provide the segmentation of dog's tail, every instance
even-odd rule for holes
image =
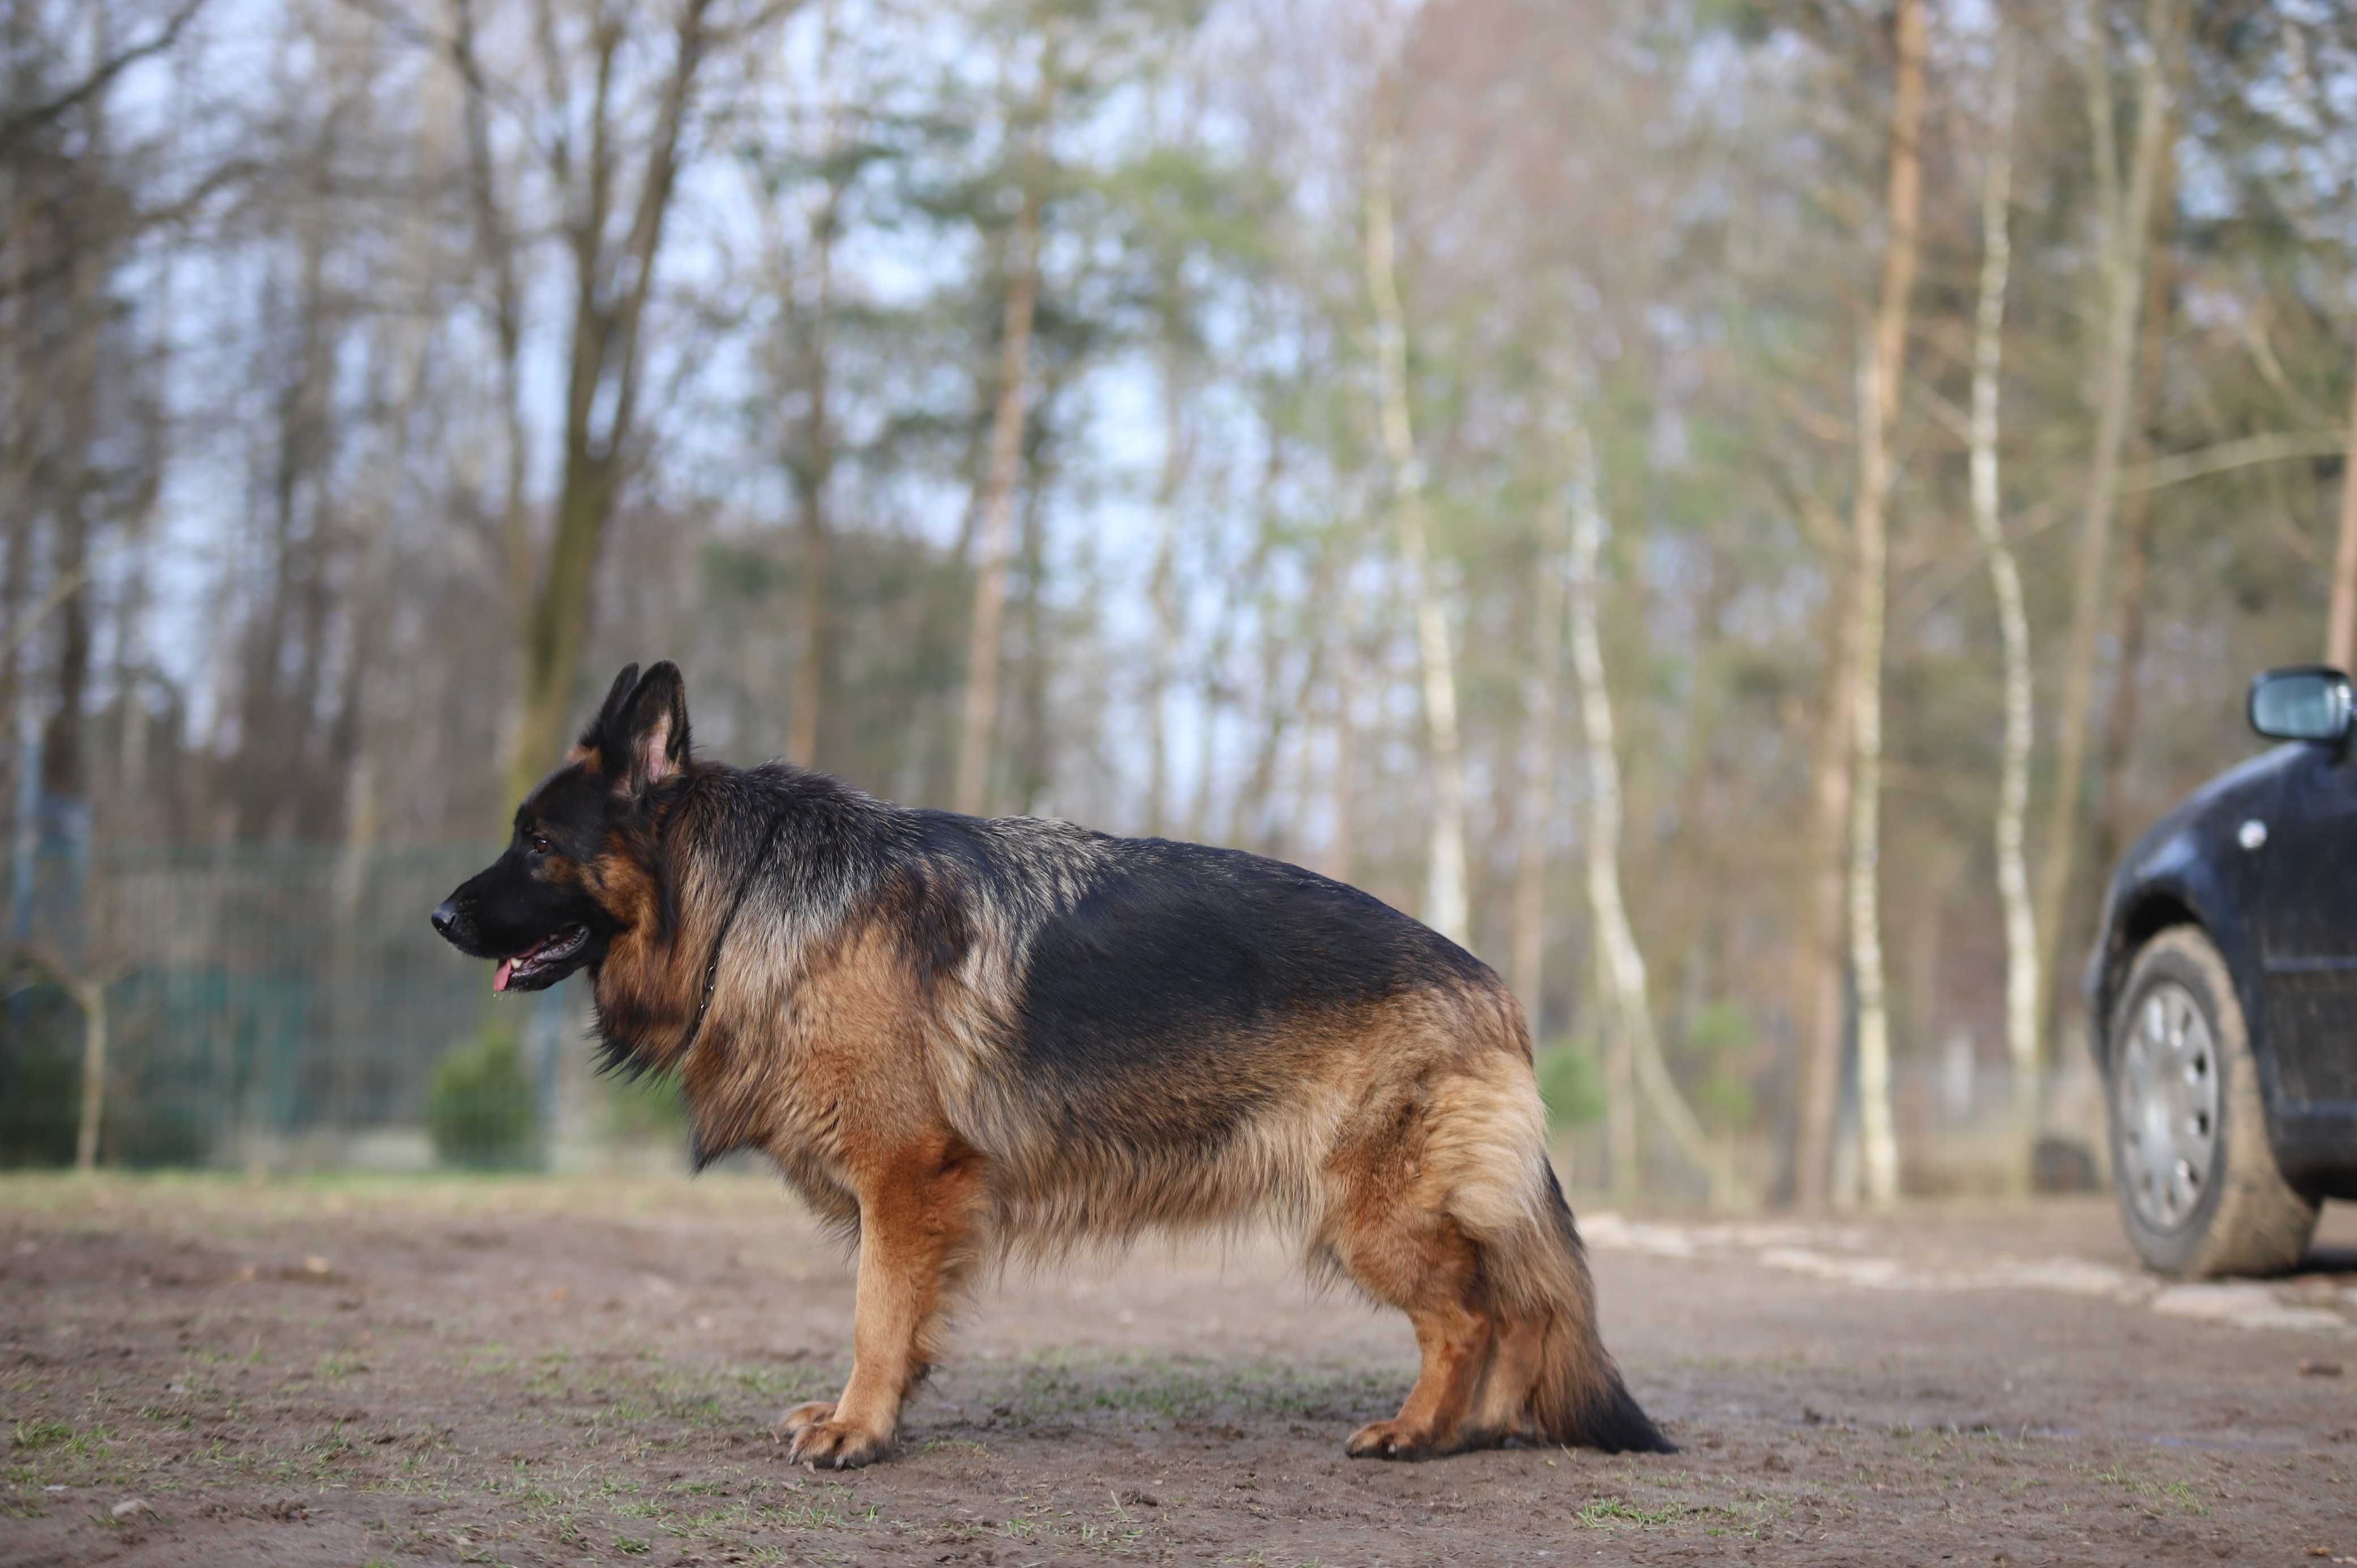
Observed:
[[[1598,1332],[1593,1283],[1574,1218],[1545,1153],[1546,1114],[1530,1067],[1532,1056],[1522,1012],[1501,985],[1481,998],[1491,1004],[1473,1028],[1494,1038],[1498,1049],[1471,1056],[1462,1072],[1435,1086],[1424,1111],[1427,1131],[1421,1153],[1426,1176],[1444,1185],[1444,1209],[1480,1251],[1480,1276],[1498,1333],[1474,1419],[1495,1434],[1618,1452],[1675,1452],[1630,1393]]]
[[[1480,1058],[1448,1098],[1447,1134],[1437,1141],[1450,1186],[1449,1210],[1481,1250],[1481,1272],[1500,1328],[1480,1419],[1526,1438],[1613,1452],[1675,1452],[1630,1393],[1598,1332],[1593,1283],[1574,1218],[1545,1153],[1545,1111],[1528,1065],[1531,1056],[1521,1012],[1500,990],[1492,1027],[1501,1048]]]
[[[1546,1441],[1613,1452],[1676,1452],[1633,1398],[1598,1332],[1592,1282],[1572,1214],[1554,1171],[1543,1163],[1544,1192],[1540,1200],[1545,1223],[1543,1233],[1531,1239],[1538,1256],[1526,1259],[1527,1271],[1544,1290],[1546,1316],[1530,1406],[1531,1422]]]

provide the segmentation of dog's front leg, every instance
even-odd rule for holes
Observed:
[[[954,1138],[943,1134],[860,1174],[860,1262],[857,1273],[853,1372],[838,1401],[796,1406],[781,1422],[791,1437],[790,1460],[825,1468],[857,1468],[881,1456],[895,1441],[902,1402],[931,1363],[944,1307],[973,1262],[974,1231],[985,1191],[981,1160]]]

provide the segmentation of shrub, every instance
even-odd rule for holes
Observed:
[[[1706,1120],[1720,1127],[1732,1129],[1749,1125],[1754,1116],[1755,1104],[1751,1086],[1742,1069],[1750,1052],[1752,1032],[1747,1014],[1737,1002],[1719,1001],[1704,1004],[1688,1022],[1684,1033],[1684,1054],[1701,1069],[1694,1076],[1695,1106]]]
[[[0,1168],[65,1166],[74,1162],[82,1101],[83,1015],[66,992],[42,976],[0,1001]],[[142,1168],[200,1166],[211,1153],[213,1124],[185,1071],[175,1072],[159,1047],[158,1019],[124,1001],[138,994],[125,984],[110,996],[109,1064],[98,1158],[103,1165]]]
[[[0,1000],[0,1168],[70,1165],[74,1158],[81,1095],[81,1018],[67,994],[55,985],[38,982]]]
[[[1578,1042],[1564,1042],[1541,1052],[1536,1061],[1538,1083],[1551,1125],[1564,1129],[1578,1128],[1599,1120],[1607,1109],[1600,1074],[1593,1049]]]
[[[444,1164],[471,1169],[514,1169],[530,1167],[539,1162],[537,1098],[513,1035],[493,1029],[448,1052],[436,1067],[428,1090],[427,1122],[436,1155]]]

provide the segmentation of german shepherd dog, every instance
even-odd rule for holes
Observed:
[[[1189,843],[1119,838],[1040,819],[979,819],[891,805],[820,774],[775,763],[743,770],[694,757],[682,673],[670,662],[623,670],[579,744],[517,810],[509,848],[433,912],[434,927],[465,954],[496,961],[495,991],[536,991],[587,969],[606,1059],[623,1071],[675,1073],[691,1112],[696,1164],[741,1148],[766,1153],[817,1212],[858,1243],[854,1369],[839,1398],[784,1412],[791,1462],[857,1467],[888,1453],[908,1396],[940,1350],[945,1308],[984,1262],[1274,1214],[1301,1236],[1309,1265],[1408,1314],[1422,1369],[1398,1413],[1352,1435],[1349,1455],[1408,1460],[1518,1441],[1671,1452],[1600,1343],[1584,1250],[1549,1161],[1524,1015],[1494,972],[1448,940],[1363,892],[1272,859]]]

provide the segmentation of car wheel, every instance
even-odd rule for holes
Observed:
[[[2318,1205],[2285,1182],[2270,1149],[2255,1062],[2239,1001],[2222,957],[2198,927],[2179,926],[2162,931],[2137,954],[2109,1031],[2108,1108],[2115,1189],[2127,1236],[2145,1262],[2158,1273],[2186,1277],[2280,1273],[2296,1265],[2306,1251],[2318,1221]]]

